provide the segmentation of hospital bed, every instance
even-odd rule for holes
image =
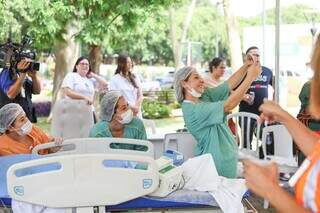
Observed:
[[[70,139],[65,141],[60,152],[43,156],[36,154],[39,150],[53,146],[53,144],[45,144],[35,148],[33,153],[29,159],[22,160],[21,163],[16,163],[9,167],[7,174],[8,193],[11,197],[1,195],[1,203],[5,206],[10,207],[11,198],[20,201],[51,207],[61,207],[68,208],[72,212],[71,208],[76,207],[78,212],[90,212],[139,211],[163,211],[181,210],[185,212],[203,210],[207,212],[221,212],[218,205],[209,193],[185,190],[176,191],[165,198],[157,198],[146,196],[158,187],[159,182],[158,171],[157,167],[153,158],[153,146],[150,142],[130,139],[106,138],[83,138],[81,139]],[[122,143],[146,147],[143,151],[135,150],[127,150],[112,148],[111,144],[118,144]],[[250,203],[245,194],[243,201],[246,212],[257,212]],[[123,166],[129,162],[133,162],[144,165],[143,169],[130,166]],[[123,162],[120,166],[113,162]]]

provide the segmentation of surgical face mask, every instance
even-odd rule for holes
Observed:
[[[133,113],[131,109],[128,110],[124,113],[121,115],[122,119],[120,122],[120,123],[125,124],[127,124],[131,122],[133,118]]]
[[[193,97],[200,98],[202,94],[196,91],[196,90],[192,88],[189,90],[188,91]]]
[[[22,136],[26,135],[30,133],[32,129],[32,124],[29,120],[21,126],[20,129],[17,130],[17,133],[21,136]]]

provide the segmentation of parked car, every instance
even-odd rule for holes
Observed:
[[[163,78],[159,78],[157,79],[160,83],[160,85],[162,89],[166,89],[170,88],[173,89],[173,85],[174,79],[175,70],[172,70],[168,72],[167,75],[166,74]]]

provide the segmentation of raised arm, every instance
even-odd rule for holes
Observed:
[[[28,75],[31,77],[32,81],[32,89],[33,89],[32,93],[35,94],[40,94],[41,90],[41,84],[40,79],[39,79],[37,74],[36,71],[31,71],[33,72],[28,72]]]
[[[249,55],[246,59],[245,63],[233,74],[231,76],[227,81],[229,85],[230,90],[232,90],[236,88],[241,82],[244,78],[246,74],[248,69],[254,62],[252,56]]]
[[[101,76],[98,75],[92,72],[91,72],[88,77],[93,77],[98,82],[99,88],[107,89],[108,85],[107,81]]]
[[[249,88],[252,82],[253,81],[254,81],[261,72],[261,67],[259,62],[255,62],[255,63],[251,65],[248,69],[247,75],[243,81],[236,90],[234,90],[225,102],[224,105],[224,110],[225,112],[229,112],[234,108],[240,103],[244,96],[244,95]]]

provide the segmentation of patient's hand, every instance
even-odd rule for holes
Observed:
[[[54,142],[56,146],[61,146],[63,141],[63,138],[61,137],[55,137],[53,141]]]
[[[51,142],[54,142],[56,146],[56,147],[51,148],[49,149],[49,153],[54,153],[60,150],[61,149],[62,141],[63,143],[63,138],[59,137],[53,137],[51,140]]]

